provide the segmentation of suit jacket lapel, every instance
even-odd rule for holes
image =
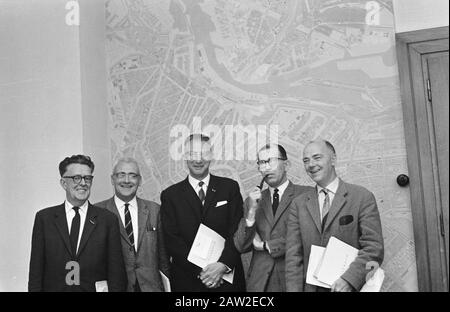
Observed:
[[[309,192],[308,201],[307,199],[306,205],[307,209],[309,212],[320,234],[322,232],[321,229],[320,210],[317,193],[317,188],[313,189],[315,190]]]
[[[328,228],[334,219],[346,203],[346,199],[345,197],[347,193],[347,189],[344,182],[341,180],[339,180],[339,185],[333,200],[324,228],[324,232]]]
[[[215,199],[217,187],[217,182],[216,178],[212,175],[210,175],[210,179],[207,191],[203,208],[203,219],[207,214],[208,210],[212,207],[216,205],[216,201]]]
[[[271,201],[270,189],[266,189],[262,194],[261,203],[264,214],[270,225],[271,226],[273,225],[274,219]]]
[[[194,212],[198,219],[199,220],[201,220],[202,213],[202,209],[200,200],[192,187],[189,182],[188,178],[187,178],[183,181],[182,185],[182,189],[184,193],[184,197]]]
[[[79,256],[83,250],[93,230],[95,229],[97,222],[96,217],[97,219],[97,213],[94,209],[92,205],[88,202],[88,210],[85,221],[84,226],[83,232],[81,238],[80,244],[78,250],[77,256]]]
[[[115,204],[114,197],[112,197],[107,203],[106,208],[110,211],[114,213],[117,217],[119,221],[120,234],[131,247],[131,243],[126,232],[124,225],[120,217],[119,211]]]
[[[65,204],[63,203],[62,205],[57,208],[55,215],[55,224],[68,251],[70,255],[71,253],[71,247],[69,235],[69,231],[67,221],[65,210]]]
[[[146,229],[147,220],[149,216],[150,211],[144,201],[139,198],[137,198],[138,210],[138,241],[137,250],[139,251],[140,246],[142,242],[144,234],[144,232]]]
[[[274,217],[274,223],[272,229],[273,229],[280,218],[291,202],[294,196],[294,188],[293,183],[289,182],[288,186],[284,192]]]

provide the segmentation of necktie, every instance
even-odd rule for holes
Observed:
[[[279,193],[278,195],[279,190],[277,188],[274,190],[273,197],[272,205],[273,215],[275,216],[277,208],[278,208],[279,204]]]
[[[72,255],[76,256],[78,240],[80,227],[80,220],[79,207],[75,207],[71,208],[75,211],[75,215],[72,220],[70,232],[70,239]]]
[[[330,201],[329,194],[329,190],[324,188],[324,189],[320,190],[325,194],[325,196],[322,208],[322,229],[324,225],[325,224],[330,207]]]
[[[125,203],[125,208],[124,212],[125,216],[125,227],[127,235],[134,250],[134,239],[133,228],[131,219],[131,215],[128,206],[129,208],[129,203]]]
[[[202,182],[201,180],[198,185],[199,185],[200,189],[198,193],[199,199],[201,200],[202,204],[203,205],[205,198],[205,193],[202,187],[204,184],[203,180]]]

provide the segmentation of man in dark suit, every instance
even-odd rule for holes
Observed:
[[[187,166],[190,172],[186,179],[168,188],[161,193],[161,216],[166,245],[169,254],[172,258],[171,269],[171,282],[173,291],[245,291],[245,282],[241,258],[233,243],[233,235],[242,216],[242,200],[238,183],[231,179],[210,175],[209,168],[212,157],[212,152],[209,137],[195,133],[189,137],[186,143]],[[223,251],[217,262],[208,265],[203,270],[187,260],[188,255],[200,224],[205,225],[219,234],[226,240]],[[222,280],[223,275],[234,270],[234,279],[232,284]]]
[[[254,292],[286,292],[285,275],[285,252],[287,221],[289,207],[293,199],[312,188],[311,187],[296,185],[289,181],[287,177],[287,171],[290,165],[285,149],[279,144],[268,144],[261,149],[258,154],[258,170],[269,187],[263,191],[258,186],[254,188],[245,202],[244,209],[244,218],[242,218],[234,239],[237,249],[242,253],[253,251],[247,278],[247,291]]]
[[[95,205],[106,209],[114,213],[120,221],[120,229],[122,249],[125,264],[128,277],[128,292],[160,292],[165,291],[159,270],[169,278],[169,262],[164,243],[162,230],[159,212],[160,206],[154,202],[141,199],[136,196],[137,191],[142,181],[139,168],[137,161],[132,158],[122,158],[115,165],[111,177],[111,181],[115,191],[115,195],[111,198]]]
[[[116,217],[111,213],[103,209],[91,205],[88,200],[93,179],[94,164],[88,156],[80,155],[65,158],[59,165],[59,169],[61,177],[60,183],[66,193],[66,199],[63,204],[41,210],[36,215],[33,229],[28,287],[29,291],[96,291],[96,281],[102,286],[107,284],[109,291],[125,291],[127,283],[120,242],[119,225]]]
[[[327,289],[317,286],[306,284],[306,276],[312,244],[325,248],[331,236],[332,236],[358,249],[358,256],[350,265],[346,272],[331,285],[331,291],[342,292],[359,291],[365,283],[367,273],[366,264],[371,261],[381,264],[384,255],[383,238],[379,213],[374,195],[363,187],[347,183],[338,178],[335,170],[336,162],[336,153],[332,144],[327,141],[318,140],[309,143],[304,149],[303,158],[304,167],[308,174],[317,184],[315,189],[301,195],[293,201],[288,221],[286,261],[286,279],[288,291],[326,291]]]

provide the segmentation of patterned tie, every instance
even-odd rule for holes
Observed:
[[[278,193],[279,191],[276,187],[273,194],[273,198],[272,205],[273,215],[275,216],[277,208],[278,208],[279,204],[279,195]]]
[[[325,196],[322,208],[322,230],[324,226],[330,209],[330,205],[329,190],[325,188],[321,190],[325,195]]]
[[[70,239],[72,255],[75,257],[76,256],[78,240],[80,227],[80,220],[79,207],[74,207],[72,209],[75,211],[75,215],[72,220],[70,232]]]
[[[202,187],[204,184],[203,180],[202,182],[201,180],[198,185],[199,185],[200,189],[198,193],[199,198],[201,201],[201,202],[203,206],[205,198],[205,193]]]
[[[134,239],[133,228],[131,219],[131,215],[128,206],[129,208],[129,203],[125,203],[125,227],[127,235],[134,250]]]

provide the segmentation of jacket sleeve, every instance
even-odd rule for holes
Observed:
[[[225,243],[224,249],[221,256],[218,261],[225,264],[232,270],[240,260],[241,262],[240,253],[236,248],[234,242],[234,235],[238,227],[239,223],[242,218],[243,214],[243,202],[238,183],[234,180],[231,189],[229,202],[230,204],[230,213],[229,217],[230,223],[228,226],[228,231]]]
[[[251,227],[247,227],[246,217],[248,213],[248,197],[244,204],[243,212],[244,216],[241,219],[239,223],[238,228],[234,235],[234,243],[237,250],[241,253],[245,253],[251,251],[253,247],[253,240],[255,236],[256,232],[256,220]]]
[[[287,227],[286,250],[286,263],[285,267],[286,289],[289,292],[302,292],[304,288],[304,269],[303,248],[298,213],[298,209],[296,201],[294,201],[289,209],[289,214]]]
[[[122,251],[120,232],[118,220],[116,216],[111,214],[108,218],[110,219],[109,224],[110,222],[107,245],[108,243],[108,290],[111,292],[121,292],[126,291],[127,287],[127,276],[124,263]]]
[[[189,262],[187,258],[191,247],[184,243],[184,239],[178,229],[175,213],[175,208],[166,190],[161,193],[161,206],[160,210],[162,229],[163,229],[165,246],[169,256],[171,256],[175,262],[186,270],[197,276],[201,272],[201,268]]]
[[[159,270],[170,279],[170,265],[169,258],[166,247],[164,239],[164,234],[162,228],[161,220],[161,216],[159,212],[157,219],[158,221],[157,228],[157,240],[158,248]]]
[[[44,227],[42,218],[40,213],[38,212],[35,217],[32,235],[31,252],[29,272],[28,289],[31,292],[38,292],[43,290],[43,279],[45,260],[45,252]]]
[[[367,191],[367,194],[363,200],[359,210],[358,223],[359,231],[360,235],[359,240],[360,249],[356,258],[350,265],[346,272],[341,277],[346,281],[355,289],[359,291],[365,283],[365,279],[366,275],[369,271],[364,268],[369,261],[377,262],[380,266],[384,256],[384,248],[381,224],[380,217],[375,198],[373,194]]]

